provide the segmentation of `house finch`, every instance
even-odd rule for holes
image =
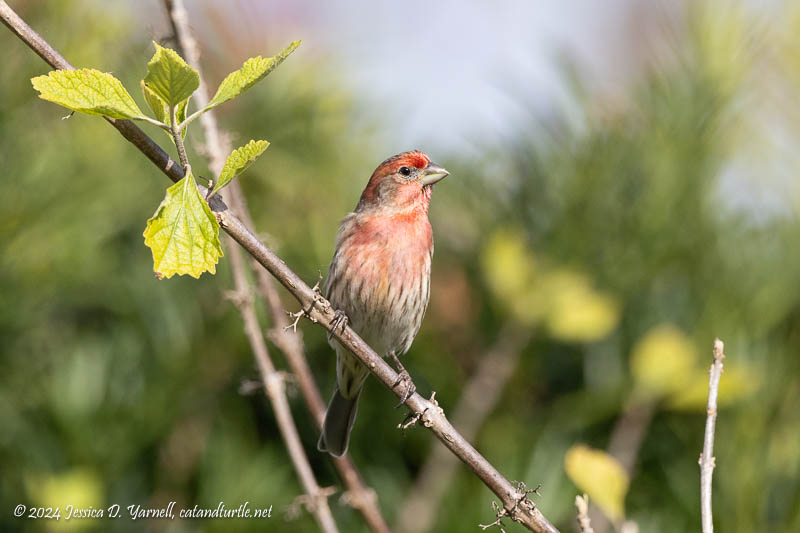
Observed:
[[[429,300],[431,262],[433,251],[432,230],[427,216],[433,185],[449,174],[445,169],[434,163],[423,152],[411,151],[391,157],[379,165],[372,175],[354,211],[343,219],[336,240],[335,251],[326,280],[325,291],[339,318],[346,317],[353,329],[378,353],[395,361],[401,378],[395,385],[405,382],[403,403],[414,391],[413,383],[397,357],[407,351],[419,330]],[[358,359],[332,339],[331,344],[337,353],[337,385],[329,404],[317,448],[339,457],[346,452],[357,409],[357,402],[368,372]]]

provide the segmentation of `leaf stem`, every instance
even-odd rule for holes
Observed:
[[[187,156],[181,133],[181,128],[177,123],[177,106],[170,106],[170,131],[177,149],[180,161],[185,173],[188,174],[190,167]]]
[[[171,132],[170,126],[164,123],[150,117],[143,115],[136,117],[136,120],[141,120],[148,123],[158,127],[164,130]]]
[[[191,122],[193,121],[201,115],[208,110],[204,107],[199,109],[190,115],[179,125],[179,129],[182,130]]]

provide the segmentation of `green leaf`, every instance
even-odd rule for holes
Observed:
[[[629,486],[629,477],[620,463],[613,457],[604,451],[594,449],[582,444],[571,446],[565,457],[565,468],[568,475],[579,489],[589,495],[596,505],[602,509],[606,515],[614,521],[618,521],[624,517],[624,504]]]
[[[138,107],[130,94],[126,91],[121,82],[112,75],[93,69],[81,69],[79,70],[56,70],[44,75],[32,78],[32,83],[35,90],[39,91],[40,98],[50,101],[76,111],[92,115],[98,115],[121,119],[134,119],[147,118]]]
[[[189,65],[173,50],[162,47],[154,42],[156,52],[148,64],[148,72],[144,80],[145,84],[169,106],[176,106],[191,95],[199,87],[199,73]]]
[[[213,195],[224,187],[239,174],[249,167],[269,146],[269,142],[262,140],[257,141],[251,140],[248,144],[233,151],[228,157],[217,181],[211,193]]]
[[[182,123],[185,119],[189,100],[188,98],[178,103],[176,110],[176,120],[178,124]],[[185,126],[182,130],[182,137],[185,138],[187,130]]]
[[[169,125],[170,121],[169,114],[169,109],[166,103],[141,80],[141,85],[142,91],[146,101],[158,120],[163,123]],[[179,103],[176,110],[176,119],[178,123],[182,122],[186,116],[186,111],[188,104],[188,98]],[[168,138],[174,143],[174,139],[169,131],[164,131]],[[187,129],[185,127],[181,133],[184,139],[186,135]]]
[[[262,79],[281,63],[300,45],[301,41],[297,39],[285,48],[276,56],[269,58],[263,58],[259,56],[246,60],[240,69],[229,74],[221,83],[214,97],[204,109],[206,111],[234,98]]]
[[[167,189],[166,195],[153,216],[148,221],[144,233],[145,243],[152,251],[154,262],[154,270],[159,278],[187,274],[197,279],[205,271],[215,274],[215,265],[223,254],[219,238],[219,224],[198,189],[193,175],[189,173],[180,181]]]
[[[169,116],[169,109],[166,103],[151,89],[147,85],[143,79],[141,82],[141,86],[144,98],[150,108],[153,112],[157,120],[165,124],[169,125],[170,121]]]

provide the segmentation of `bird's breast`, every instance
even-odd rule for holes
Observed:
[[[337,247],[329,273],[327,290],[328,296],[334,306],[345,311],[354,329],[374,347],[388,353],[391,349],[398,353],[405,352],[419,329],[429,298],[429,280],[433,245],[431,227],[426,217],[359,217],[351,214],[343,223],[337,242]]]

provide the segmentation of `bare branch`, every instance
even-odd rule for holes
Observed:
[[[454,411],[453,424],[467,440],[474,440],[486,417],[490,415],[499,401],[505,386],[518,364],[520,352],[530,339],[531,333],[510,325],[503,328],[496,343],[482,359],[478,368],[467,384]],[[399,513],[398,530],[413,533],[428,531],[432,527],[441,501],[455,474],[459,460],[444,447],[437,446],[432,449]]]
[[[713,533],[712,504],[712,477],[715,466],[715,459],[713,452],[717,411],[717,399],[720,380],[723,369],[724,349],[724,343],[718,338],[714,340],[713,351],[713,361],[709,370],[709,391],[707,407],[707,418],[706,422],[703,449],[699,461],[701,472],[701,499],[702,533]]]
[[[233,299],[241,314],[244,324],[244,329],[257,363],[266,394],[272,406],[280,432],[305,492],[307,507],[317,520],[322,530],[328,533],[333,533],[338,531],[327,501],[326,494],[318,485],[304,450],[287,401],[283,378],[272,363],[255,311],[245,271],[246,266],[239,249],[229,237],[229,253],[237,296]]]
[[[584,494],[583,496],[578,495],[575,499],[575,505],[577,509],[577,519],[581,533],[596,533],[592,527],[590,519],[588,515],[589,503],[588,495]]]
[[[468,442],[453,427],[441,411],[432,410],[425,414],[430,423],[430,429],[439,440],[465,463],[501,500],[508,516],[536,533],[554,533],[559,532],[524,494],[516,488]],[[281,283],[299,302],[304,308],[311,309],[310,316],[329,331],[333,330],[332,323],[334,312],[327,301],[317,295],[270,249],[259,240],[230,210],[218,196],[213,196],[209,203],[222,228]],[[399,376],[350,326],[334,330],[334,336],[340,344],[349,350],[391,391]],[[127,121],[113,121],[116,128],[142,151],[171,179],[177,181],[183,177],[183,170],[136,126]],[[0,0],[0,18],[27,44],[38,51],[44,41],[19,18],[4,1]],[[423,413],[433,405],[416,392],[405,403],[415,413]],[[69,63],[56,61],[50,64],[56,68],[70,68]],[[401,399],[403,391],[396,389],[394,393]],[[119,122],[126,123],[130,126],[116,127]],[[38,39],[29,39],[35,34]]]

